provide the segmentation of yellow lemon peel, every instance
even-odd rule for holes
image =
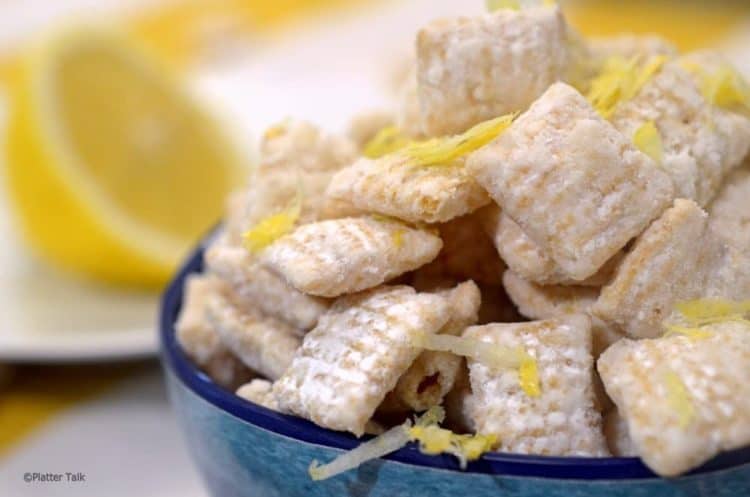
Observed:
[[[271,244],[294,229],[301,214],[302,202],[300,193],[296,198],[289,207],[277,213],[264,218],[243,234],[243,240],[245,248],[252,253],[258,253]]]
[[[308,473],[312,480],[318,481],[327,479],[357,467],[370,460],[376,459],[398,450],[410,442],[411,437],[408,430],[413,426],[411,419],[399,425],[345,453],[326,464],[322,465],[316,460],[312,461],[308,469]],[[442,407],[437,406],[430,409],[415,421],[414,426],[425,427],[442,422],[446,414]]]
[[[482,147],[495,139],[511,125],[517,113],[504,115],[478,124],[461,134],[445,137],[435,138],[410,144],[400,152],[408,158],[411,164],[418,166],[443,165],[449,165],[454,164],[456,160]]]
[[[612,56],[605,60],[600,74],[592,80],[587,97],[597,111],[605,118],[609,118],[620,103],[632,99],[641,89],[662,67],[667,60],[667,56],[661,55],[652,56],[646,61],[642,55],[638,55],[629,59],[619,56]]]
[[[636,147],[642,152],[654,160],[657,164],[661,164],[663,160],[663,145],[661,136],[658,129],[653,121],[648,121],[639,127],[635,132],[633,136],[633,141]]]
[[[413,142],[406,137],[398,127],[394,126],[387,126],[379,131],[363,148],[363,155],[368,158],[372,159],[376,159],[381,157],[399,151],[408,145]]]
[[[695,414],[695,410],[688,391],[683,381],[675,372],[670,370],[665,374],[664,381],[666,389],[667,401],[671,409],[677,413],[679,420],[679,426],[684,429],[691,424]]]

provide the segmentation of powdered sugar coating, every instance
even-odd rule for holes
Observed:
[[[511,270],[505,272],[503,279],[504,288],[511,299],[516,305],[520,313],[531,319],[543,319],[568,314],[585,313],[597,300],[600,290],[594,287],[551,285],[540,285],[527,281]]]
[[[329,300],[304,294],[284,281],[282,277],[258,263],[255,259],[244,247],[229,243],[227,237],[221,236],[205,251],[205,260],[208,269],[230,285],[235,303],[241,307],[256,308],[265,314],[286,322],[295,328],[300,335],[315,326],[321,314],[327,310],[330,304]]]
[[[411,163],[408,157],[396,154],[373,160],[365,158],[360,159],[346,170],[333,177],[326,196],[349,202],[356,208],[367,211],[395,217],[413,223],[424,222],[428,223],[445,222],[462,215],[469,213],[490,202],[490,198],[463,166],[462,159],[453,164],[432,166],[416,166]]]
[[[270,381],[263,379],[253,379],[252,381],[242,386],[236,391],[236,395],[250,401],[272,410],[277,411],[279,410],[277,402],[272,392],[273,385]]]
[[[267,131],[260,145],[261,159],[258,169],[261,173],[271,170],[277,170],[284,169],[308,173],[313,172],[334,171],[353,162],[357,155],[357,148],[354,142],[345,137],[327,133],[310,123],[297,120],[289,120],[273,127]]]
[[[695,76],[683,67],[686,62],[692,60],[690,55],[666,64],[641,90],[634,98],[619,105],[610,119],[613,125],[627,137],[632,137],[637,129],[647,122],[653,122],[660,133],[663,151],[662,169],[673,179],[676,197],[692,199],[702,206],[707,206],[717,193],[727,174],[739,165],[750,148],[750,119],[710,105],[703,96]]]
[[[463,362],[463,358],[449,352],[423,351],[401,377],[393,391],[389,393],[384,404],[393,409],[421,412],[441,403],[443,398],[453,387],[456,377]],[[460,335],[467,327],[476,323],[481,299],[480,290],[473,281],[467,281],[449,290],[439,291],[439,295],[445,298],[449,306],[450,318],[437,333],[443,334]]]
[[[241,310],[224,294],[211,295],[207,303],[206,310],[207,318],[225,346],[235,354],[245,365],[269,379],[276,380],[288,367],[296,350],[301,345],[301,340],[290,326],[278,320],[262,315],[259,311],[245,308]]]
[[[468,328],[463,336],[507,347],[524,347],[528,353],[536,359],[542,395],[535,397],[528,396],[520,386],[517,369],[494,370],[478,362],[469,360],[474,422],[477,432],[485,434],[497,434],[500,441],[499,451],[554,456],[607,456],[608,452],[602,432],[601,416],[594,406],[594,394],[592,383],[591,331],[589,318],[582,315],[571,315],[552,320],[512,324],[492,324]]]
[[[571,87],[557,82],[521,116],[494,142],[473,154],[467,162],[469,168],[507,215],[517,222],[524,232],[546,252],[571,279],[582,280],[594,274],[631,239],[638,234],[667,207],[672,198],[672,184],[668,176],[657,168],[653,161],[639,151],[607,122],[600,118],[584,97]]]
[[[604,353],[598,362],[598,368],[607,390],[627,423],[628,431],[638,454],[651,469],[664,476],[677,475],[706,461],[722,450],[729,450],[750,443],[750,360],[750,330],[745,323],[725,323],[711,327],[712,337],[698,340],[683,336],[675,336],[635,341],[628,339],[620,341]],[[686,390],[686,401],[692,413],[686,426],[681,423],[682,413],[671,404],[668,384],[665,380],[667,374],[675,374]]]
[[[417,37],[417,63],[418,91],[423,130],[429,136],[460,133],[477,123],[512,112],[522,111],[563,74],[567,58],[566,45],[566,24],[558,7],[539,7],[515,11],[504,9],[477,17],[436,20],[421,29]]]
[[[208,302],[212,297],[226,290],[225,284],[218,278],[212,275],[193,275],[186,280],[185,289],[185,296],[180,314],[175,325],[177,340],[181,347],[192,360],[205,371],[219,385],[231,388],[248,380],[252,377],[252,372],[240,361],[234,355],[221,341],[216,331],[208,320],[206,314],[206,307]]]
[[[627,422],[620,414],[618,408],[613,408],[604,416],[604,432],[610,452],[617,457],[637,457],[637,451],[629,434],[628,429]]]
[[[362,217],[331,220],[304,225],[273,243],[261,253],[260,259],[263,264],[282,276],[292,286],[305,293],[318,296],[333,297],[374,287],[386,281],[423,265],[435,258],[443,244],[439,237],[425,230],[413,228],[393,220]]]
[[[708,209],[709,215],[709,222],[715,233],[725,241],[739,250],[749,252],[750,248],[750,161],[747,161],[744,166],[735,170],[729,175],[720,191]]]
[[[486,233],[492,238],[494,245],[503,261],[517,274],[527,280],[544,285],[569,285],[600,286],[607,282],[619,257],[615,256],[608,262],[595,274],[581,281],[576,281],[567,276],[564,272],[521,228],[515,221],[503,213],[497,205],[493,204],[479,210],[477,214],[481,220]]]
[[[308,333],[290,368],[274,385],[274,393],[282,410],[308,419],[321,426],[362,435],[366,424],[382,401],[421,351],[413,343],[421,333],[435,333],[448,321],[450,313],[446,300],[438,295],[419,293],[406,286],[381,287],[338,299],[329,311],[321,319],[317,327]]]
[[[617,270],[614,280],[602,290],[599,299],[592,309],[592,313],[606,322],[618,327],[628,335],[636,338],[655,337],[662,334],[661,322],[671,313],[673,304],[678,301],[698,298],[703,295],[713,274],[720,265],[724,248],[708,229],[707,214],[691,200],[679,199],[639,237]]]
[[[507,293],[522,315],[530,319],[549,319],[569,314],[587,314],[592,320],[592,352],[595,359],[612,344],[621,339],[623,335],[616,326],[609,325],[597,317],[590,315],[590,309],[596,302],[600,293],[600,288],[579,286],[548,285],[544,286],[525,280],[510,270],[504,274],[503,281]]]

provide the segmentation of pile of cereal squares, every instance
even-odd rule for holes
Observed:
[[[215,382],[260,405],[354,435],[406,433],[431,453],[451,452],[464,463],[489,450],[553,456],[638,456],[659,475],[678,475],[698,466],[720,452],[750,444],[750,161],[743,164],[750,148],[750,87],[719,54],[708,51],[682,54],[658,36],[585,39],[569,27],[558,5],[499,8],[478,16],[436,20],[418,31],[414,66],[403,84],[395,112],[373,111],[356,116],[347,135],[331,135],[308,123],[289,120],[266,130],[249,188],[230,197],[224,227],[205,252],[206,272],[189,278],[177,331],[182,348]],[[425,412],[431,415],[412,426],[410,417]],[[329,476],[317,466],[310,474]]]

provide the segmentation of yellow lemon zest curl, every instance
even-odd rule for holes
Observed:
[[[705,68],[693,62],[687,61],[682,63],[682,67],[698,78],[701,91],[706,101],[715,106],[730,110],[739,110],[750,111],[750,84],[732,67],[728,64],[723,64],[715,72],[710,72]]]
[[[403,135],[402,131],[397,126],[387,126],[379,131],[363,148],[363,155],[368,158],[372,159],[376,159],[392,153],[396,152],[413,143],[410,139]]]
[[[710,327],[725,323],[743,323],[750,327],[750,320],[747,319],[747,315],[750,311],[750,301],[735,301],[719,298],[705,298],[679,302],[674,307],[675,313],[663,325],[665,332],[664,337],[679,336],[685,336],[693,340],[701,340],[711,338],[714,334]]]
[[[689,327],[670,324],[666,326],[667,330],[663,337],[680,336],[685,336],[693,340],[701,340],[709,338],[714,334],[707,330],[699,328]]]
[[[519,382],[521,387],[529,397],[539,397],[541,394],[540,382],[538,374],[538,368],[536,359],[524,351],[524,356],[521,361],[519,368]]]
[[[301,214],[302,206],[302,201],[301,194],[298,194],[290,206],[280,212],[264,218],[243,234],[243,242],[246,249],[253,254],[258,253],[271,244],[294,229]]]
[[[445,137],[435,138],[410,144],[399,152],[409,159],[410,163],[416,166],[451,165],[457,160],[491,142],[510,126],[518,113],[511,113],[478,124],[461,134]]]
[[[741,319],[750,312],[750,300],[746,301],[734,301],[726,299],[713,298],[711,299],[699,299],[680,302],[675,305],[675,310],[691,325],[697,326]]]
[[[661,55],[652,56],[645,60],[641,54],[628,59],[621,56],[613,56],[606,59],[603,64],[600,74],[592,80],[587,97],[597,111],[605,118],[610,118],[618,105],[635,97],[646,83],[659,71],[667,60],[667,56]]]
[[[677,413],[679,420],[679,426],[684,429],[690,425],[695,415],[695,409],[690,397],[690,395],[683,381],[675,372],[670,370],[666,372],[664,379],[667,396],[667,401],[670,407]]]
[[[638,149],[652,159],[658,164],[661,164],[663,160],[663,145],[661,136],[658,129],[653,121],[648,121],[639,127],[635,132],[633,136],[633,142]]]

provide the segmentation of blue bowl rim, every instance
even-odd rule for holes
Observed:
[[[182,303],[184,281],[191,274],[203,271],[203,254],[206,243],[202,243],[191,254],[167,288],[162,297],[159,320],[160,330],[161,359],[165,369],[174,374],[189,390],[214,406],[246,422],[272,432],[305,442],[336,449],[350,450],[362,442],[351,434],[332,431],[318,426],[304,419],[279,413],[250,402],[217,385],[194,365],[183,352],[176,339],[174,325]],[[638,458],[609,457],[605,458],[534,456],[496,452],[484,454],[480,460],[470,463],[465,471],[471,473],[559,479],[588,480],[635,480],[659,478]],[[460,470],[457,461],[451,456],[431,456],[422,454],[414,443],[409,445],[385,457],[384,459],[417,466],[448,470]],[[696,475],[733,468],[750,462],[750,446],[720,454],[709,462],[687,474]]]

